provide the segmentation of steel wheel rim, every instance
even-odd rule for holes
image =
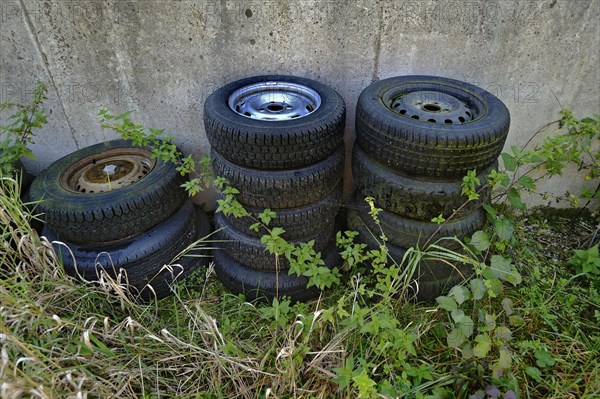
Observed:
[[[316,91],[306,86],[294,83],[278,81],[267,81],[246,86],[237,90],[229,97],[228,104],[231,110],[244,117],[257,120],[270,121],[274,122],[291,120],[301,118],[309,115],[316,111],[321,105],[321,97]]]
[[[444,92],[431,90],[416,90],[391,97],[388,102],[388,108],[400,116],[405,118],[432,124],[453,125],[465,124],[478,119],[481,112],[481,107],[458,96]]]
[[[68,168],[61,176],[60,181],[63,188],[70,192],[84,194],[95,194],[119,190],[141,180],[153,170],[156,165],[156,160],[152,158],[152,153],[144,149],[132,148],[124,148],[122,149],[112,149],[99,154],[90,155],[79,160]]]

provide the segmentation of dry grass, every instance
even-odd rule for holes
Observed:
[[[306,398],[357,397],[355,387],[341,392],[332,380],[350,355],[357,359],[373,356],[368,338],[357,326],[343,325],[334,313],[354,309],[359,282],[353,278],[348,281],[348,289],[330,290],[319,300],[309,304],[270,306],[248,303],[222,291],[210,267],[189,284],[175,288],[172,297],[146,305],[137,304],[128,296],[125,284],[102,275],[95,284],[84,284],[65,275],[51,244],[30,227],[33,215],[20,203],[16,181],[2,179],[0,186],[1,251],[0,256],[0,398],[67,398],[170,398],[174,397],[207,398]],[[514,377],[521,388],[522,397],[573,398],[600,395],[598,383],[600,343],[598,326],[572,309],[599,309],[598,294],[551,275],[549,270],[560,270],[561,262],[551,267],[544,264],[544,254],[533,246],[519,246],[527,249],[514,251],[516,261],[529,269],[541,263],[543,281],[509,293],[524,315],[526,325],[515,333]],[[445,338],[436,335],[433,325],[442,319],[432,306],[399,305],[394,311],[402,329],[416,333],[416,356],[406,361],[414,365],[430,365],[436,378],[411,389],[431,393],[437,386],[451,387],[461,366],[461,357],[446,346]],[[531,345],[542,345],[557,359],[557,365],[539,382],[532,380],[523,370],[533,363]],[[385,354],[370,368],[374,376],[385,376]],[[575,295],[571,311],[565,304],[570,295]],[[536,281],[533,274],[525,283]],[[370,318],[378,311],[374,305]],[[518,257],[529,257],[526,263]],[[403,372],[396,369],[390,375]],[[343,297],[347,302],[339,305]]]

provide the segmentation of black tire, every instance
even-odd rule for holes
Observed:
[[[435,298],[447,294],[451,288],[464,282],[471,272],[469,271],[464,273],[465,278],[458,275],[445,279],[430,281],[424,281],[416,280],[410,287],[410,292],[407,293],[407,296],[419,302],[433,302]]]
[[[209,249],[196,249],[189,255],[203,255],[198,257],[185,256],[174,262],[182,267],[173,266],[173,271],[164,268],[164,265],[170,265],[177,255],[193,242],[209,234],[211,230],[209,218],[204,212],[187,201],[177,212],[162,223],[134,238],[106,244],[79,244],[61,241],[64,245],[57,242],[58,237],[47,225],[42,233],[52,242],[56,252],[62,259],[63,266],[67,274],[89,281],[97,281],[101,271],[116,279],[120,270],[126,271],[126,279],[122,281],[128,284],[132,296],[145,300],[165,297],[171,293],[171,286],[174,281],[181,281],[199,267],[205,266],[208,262]]]
[[[229,162],[214,150],[212,152],[214,176],[225,177],[232,186],[240,191],[236,199],[243,204],[261,208],[290,208],[301,207],[321,200],[331,194],[342,179],[344,156],[344,148],[339,146],[338,150],[321,162],[299,169],[275,171],[263,171],[242,167]]]
[[[497,163],[477,175],[482,185],[487,185],[482,191],[478,200],[468,201],[466,196],[461,195],[462,185],[462,180],[449,181],[430,177],[415,178],[394,171],[370,157],[356,145],[353,154],[352,168],[358,191],[365,197],[373,197],[375,201],[381,208],[405,217],[428,221],[441,214],[447,217],[466,203],[466,205],[454,216],[461,218],[481,208],[482,203],[490,203],[491,189],[486,183],[491,169],[497,167]]]
[[[472,272],[472,268],[464,264],[456,264],[452,265],[443,261],[428,259],[423,259],[419,264],[417,269],[413,277],[419,284],[426,284],[443,281],[452,282],[456,283]],[[372,229],[364,223],[357,219],[348,219],[349,224],[348,228],[359,233],[358,237],[358,241],[367,245],[367,249],[379,249],[382,242],[380,238],[381,233],[377,230]],[[391,263],[401,264],[406,252],[405,248],[387,242],[386,245]]]
[[[337,214],[341,206],[342,196],[342,186],[340,183],[337,188],[329,195],[323,199],[303,207],[284,209],[271,209],[276,213],[276,217],[269,223],[269,228],[280,227],[286,231],[280,236],[287,240],[301,239],[310,235],[315,231],[319,231],[334,223]],[[228,222],[238,230],[250,236],[259,238],[267,232],[262,228],[257,232],[249,228],[258,220],[258,215],[266,209],[246,206],[244,207],[253,217],[242,217],[238,218],[231,216],[226,216]]]
[[[472,273],[472,269],[469,265],[461,264],[450,264],[439,260],[423,259],[418,265],[414,275],[412,277],[414,281],[411,283],[409,292],[405,292],[405,296],[421,301],[429,301],[442,294],[455,285],[461,282]],[[367,249],[379,249],[382,242],[379,238],[380,232],[377,230],[372,230],[358,219],[349,219],[349,228],[359,233],[357,241],[366,244]],[[388,242],[386,244],[390,264],[395,263],[401,265],[407,250]]]
[[[362,92],[358,100],[356,115],[356,140],[368,155],[391,167],[411,174],[423,176],[450,177],[464,176],[468,170],[484,170],[496,160],[502,149],[508,133],[510,122],[510,115],[505,105],[492,94],[471,84],[447,78],[428,76],[404,76],[386,79],[373,83]],[[444,104],[446,94],[458,100],[456,104],[449,105],[448,109],[458,109],[466,104],[470,117],[475,117],[468,123],[445,123],[441,120],[445,114],[440,111]],[[407,112],[404,105],[399,103],[408,93],[416,93],[426,99],[427,104],[415,106]],[[410,114],[419,113],[430,115],[436,123],[429,122],[423,118],[418,120],[411,118],[420,116]],[[429,104],[429,97],[437,97],[441,102]],[[427,107],[438,110],[434,112],[422,111]],[[429,95],[421,94],[426,91],[435,94]]]
[[[215,270],[218,278],[227,289],[235,294],[244,294],[248,300],[263,299],[270,301],[276,296],[281,297],[286,296],[295,301],[306,301],[317,297],[320,291],[314,286],[307,288],[308,278],[303,276],[289,275],[287,271],[276,272],[272,271],[259,271],[248,268],[231,257],[225,251],[217,250],[214,254]],[[323,259],[327,268],[341,267],[342,261],[333,244],[323,254]]]
[[[230,83],[217,90],[208,97],[204,106],[204,123],[208,139],[212,147],[230,161],[241,166],[267,170],[296,168],[315,163],[327,157],[339,147],[343,140],[345,121],[345,104],[343,98],[331,88],[313,80],[291,76],[270,75],[247,78]],[[306,86],[318,92],[321,98],[321,105],[313,112],[303,117],[281,121],[269,121],[248,118],[232,110],[228,104],[229,98],[235,91],[252,84],[268,81],[290,82]]]
[[[45,214],[45,220],[61,240],[80,243],[99,243],[119,240],[142,233],[163,221],[180,208],[187,196],[185,192],[180,186],[184,181],[174,164],[157,160],[153,169],[139,180],[124,187],[106,192],[82,193],[66,188],[63,178],[80,162],[87,160],[94,163],[95,156],[102,157],[113,153],[133,151],[148,151],[144,149],[133,149],[130,141],[116,140],[95,145],[79,150],[60,159],[41,172],[31,185],[30,196],[32,201],[42,200],[37,208],[39,212]]]
[[[431,222],[427,222],[406,218],[384,210],[379,213],[380,229],[369,214],[369,205],[362,205],[358,199],[348,212],[348,224],[351,230],[364,223],[372,231],[383,231],[389,242],[403,248],[417,247],[422,248],[428,241],[430,246],[443,237],[455,237],[460,240],[482,228],[486,221],[485,211],[479,210],[467,215],[463,219],[453,218],[441,225]],[[461,249],[460,243],[452,240],[440,240],[438,245],[451,249]]]
[[[217,231],[215,237],[219,242],[218,246],[230,256],[250,269],[271,271],[280,270],[288,270],[290,266],[288,259],[284,256],[280,256],[278,260],[275,255],[270,254],[262,243],[260,238],[250,236],[240,231],[231,225],[228,220],[222,213],[215,214],[215,227]],[[288,242],[296,244],[304,243],[314,240],[314,248],[316,252],[322,252],[329,244],[333,238],[335,225],[332,223],[321,230],[314,232],[303,238],[290,241]]]

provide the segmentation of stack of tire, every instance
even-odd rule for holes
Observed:
[[[319,294],[314,287],[307,289],[308,278],[289,273],[289,263],[285,256],[277,257],[269,253],[261,242],[261,236],[268,232],[264,228],[254,231],[249,227],[259,221],[258,215],[268,208],[276,213],[275,219],[269,223],[268,228],[280,227],[286,232],[280,236],[289,242],[297,244],[314,241],[314,251],[321,252],[327,267],[337,266],[341,261],[335,249],[334,235],[335,217],[341,205],[344,154],[343,137],[345,122],[345,102],[332,88],[312,80],[291,76],[274,75],[253,77],[233,82],[218,89],[207,98],[204,108],[204,122],[207,135],[211,144],[214,175],[225,178],[240,193],[235,197],[252,216],[239,218],[219,213],[215,215],[216,238],[221,242],[221,249],[214,251],[215,270],[220,281],[235,294],[243,293],[249,299],[287,296],[293,300],[307,300]]]
[[[145,301],[155,298],[159,299],[170,295],[173,282],[183,280],[199,267],[208,264],[207,249],[195,247],[190,256],[179,257],[191,244],[210,233],[211,227],[207,214],[194,206],[182,188],[183,178],[174,165],[152,157],[151,148],[133,147],[129,141],[115,140],[81,149],[58,160],[45,169],[33,182],[30,189],[31,201],[40,201],[36,210],[43,214],[46,224],[41,232],[53,245],[67,274],[90,281],[99,281],[103,275],[125,286],[133,298]]]
[[[509,112],[503,103],[492,94],[471,84],[446,78],[427,76],[403,76],[378,81],[364,90],[359,97],[356,115],[356,143],[353,153],[353,173],[357,189],[348,217],[349,228],[359,231],[361,240],[372,248],[378,248],[381,232],[387,237],[390,257],[400,265],[407,248],[416,247],[423,249],[443,237],[456,237],[461,240],[482,227],[486,218],[481,205],[490,199],[490,188],[482,188],[479,200],[469,201],[461,193],[462,179],[468,171],[475,170],[481,183],[485,184],[490,169],[496,165],[508,133],[510,121]],[[436,260],[421,261],[414,275],[416,298],[420,300],[430,300],[461,281],[470,271],[468,266]],[[376,207],[384,209],[379,215],[380,227],[374,222],[364,201],[364,197],[372,197]],[[452,250],[460,249],[460,243],[450,240],[442,240],[437,243]],[[441,226],[431,221],[440,215],[450,219]]]

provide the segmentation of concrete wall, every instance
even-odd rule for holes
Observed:
[[[349,141],[353,138],[354,108],[359,92],[374,80],[404,74],[435,74],[465,80],[494,92],[507,104],[513,120],[507,146],[523,144],[546,123],[556,119],[561,106],[570,108],[580,117],[600,112],[599,0],[483,1],[398,0],[318,1],[242,0],[200,1],[0,0],[0,100],[27,102],[37,79],[46,80],[50,90],[50,123],[39,134],[33,149],[38,159],[27,166],[37,170],[70,151],[116,136],[99,128],[96,115],[100,106],[116,111],[132,110],[142,124],[171,131],[184,150],[206,153],[209,147],[203,128],[203,101],[212,90],[234,79],[265,73],[292,74],[317,79],[334,87],[346,98],[348,108],[347,133]],[[584,178],[571,170],[562,180],[541,188],[557,192],[580,187]]]

